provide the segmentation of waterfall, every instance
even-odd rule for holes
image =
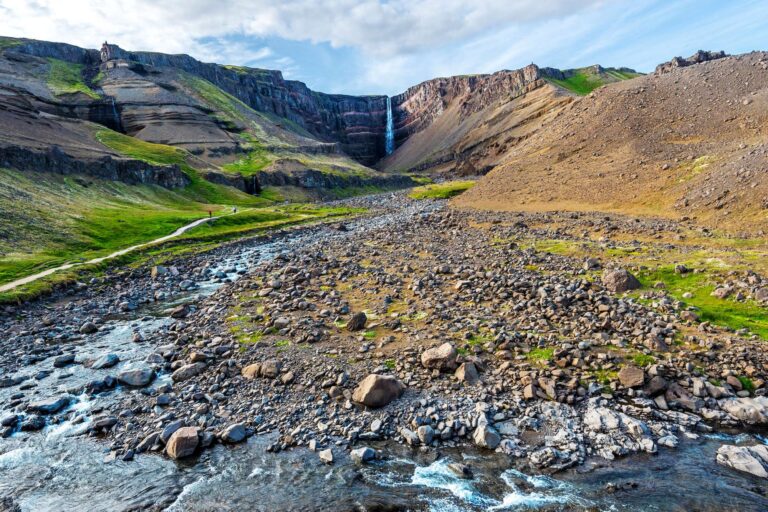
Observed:
[[[114,98],[111,98],[111,105],[113,118],[115,125],[115,130],[118,131],[122,131],[121,122],[116,106]]]
[[[394,150],[394,125],[392,111],[391,98],[387,96],[386,103],[387,109],[386,122],[385,151],[386,155],[390,155]]]

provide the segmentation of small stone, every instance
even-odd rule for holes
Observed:
[[[456,360],[458,353],[455,347],[450,343],[446,342],[438,347],[426,350],[421,354],[421,362],[424,367],[428,369],[436,369],[442,371],[453,371],[456,367]]]
[[[334,462],[334,458],[333,451],[329,448],[318,452],[318,455],[320,459],[321,460],[327,464],[331,464]]]
[[[221,434],[220,437],[223,442],[232,444],[239,443],[245,440],[247,435],[247,431],[243,423],[237,423],[227,427]]]
[[[356,463],[360,464],[368,462],[374,459],[376,455],[375,451],[371,448],[367,447],[363,447],[352,450],[350,454],[352,460]]]

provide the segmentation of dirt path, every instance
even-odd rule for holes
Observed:
[[[158,244],[179,236],[191,229],[209,221],[234,214],[234,212],[226,215],[201,218],[191,223],[179,228],[170,234],[144,243],[135,245],[119,250],[108,255],[77,263],[69,263],[40,272],[5,284],[0,285],[0,293],[9,291],[19,286],[27,284],[60,271],[83,265],[96,264],[134,251],[151,245]]]

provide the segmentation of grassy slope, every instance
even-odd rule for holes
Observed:
[[[0,228],[0,283],[8,282],[64,263],[81,261],[108,254],[117,250],[161,237],[194,220],[208,215],[207,209],[223,216],[231,212],[229,205],[212,205],[191,200],[186,190],[171,191],[157,186],[131,186],[122,183],[43,173],[32,174],[0,169],[0,215],[11,221]],[[286,205],[257,208],[243,208],[236,214],[220,218],[191,230],[175,241],[166,243],[163,250],[146,250],[137,255],[121,258],[122,263],[160,254],[175,253],[174,244],[183,244],[185,250],[192,250],[199,245],[209,247],[217,243],[267,229],[357,213],[361,210],[303,205]],[[54,283],[76,279],[79,270],[69,270],[1,295],[0,303],[27,298],[46,292]]]
[[[89,87],[85,83],[82,76],[83,66],[78,64],[71,63],[52,58],[48,59],[50,65],[47,80],[48,85],[55,95],[75,94],[80,93],[84,94],[93,99],[100,99],[99,95]]]
[[[301,151],[297,146],[303,137],[314,139],[313,135],[293,121],[266,113],[255,111],[243,102],[204,79],[184,74],[182,81],[189,90],[215,112],[214,116],[226,126],[235,127],[246,130],[241,135],[244,147],[248,150],[247,154],[233,162],[222,166],[223,170],[249,176],[258,173],[282,158],[296,160],[305,166],[327,174],[342,175],[369,176],[375,174],[373,170],[345,156],[337,154],[312,154]],[[270,124],[279,129],[269,128]]]
[[[711,237],[701,238],[692,232],[688,234],[685,245],[681,241],[681,248],[672,250],[651,241],[638,241],[634,239],[616,243],[612,248],[596,242],[578,242],[570,240],[532,240],[530,246],[536,250],[576,258],[594,257],[626,266],[644,268],[637,276],[646,290],[653,290],[656,283],[662,282],[672,297],[694,307],[702,320],[736,330],[744,328],[768,341],[768,309],[751,300],[737,301],[731,298],[721,299],[710,295],[715,287],[714,283],[723,281],[723,274],[731,270],[753,270],[763,273],[768,271],[768,242],[761,239],[747,239]],[[699,269],[699,273],[679,275],[674,272],[674,264],[684,264],[690,268]],[[692,293],[692,298],[683,298],[684,293]],[[599,279],[598,272],[592,278]]]
[[[547,80],[579,95],[587,95],[595,89],[612,81],[625,80],[641,76],[639,73],[632,73],[609,69],[605,71],[605,76],[584,70],[579,70],[572,76],[564,80],[551,78]]]

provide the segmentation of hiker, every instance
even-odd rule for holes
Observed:
[[[236,214],[237,212],[237,207],[233,207],[233,214]]]
[[[212,218],[212,210],[208,210],[209,216],[209,218]]]

